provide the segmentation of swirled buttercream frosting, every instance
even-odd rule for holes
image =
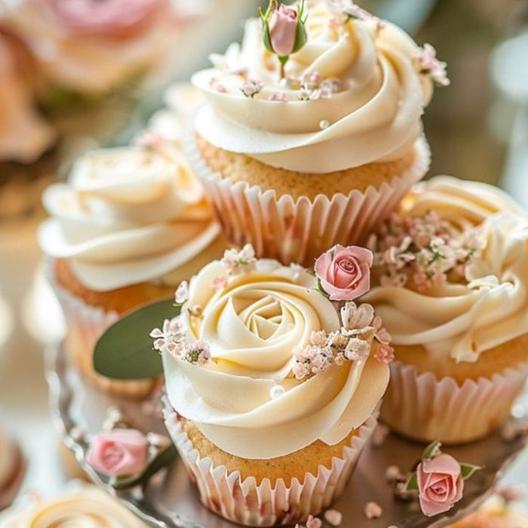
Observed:
[[[25,512],[12,516],[8,516],[2,524],[4,528],[119,528],[125,527],[130,528],[143,528],[147,526],[115,500],[105,493],[92,487],[88,487],[78,491],[69,493],[55,500],[36,505],[30,508],[24,508]]]
[[[224,55],[212,55],[213,68],[196,73],[192,82],[206,94],[207,103],[197,115],[196,132],[216,147],[250,156],[272,166],[300,172],[324,173],[348,169],[373,162],[393,161],[408,153],[422,132],[421,115],[431,96],[432,84],[430,76],[424,74],[415,61],[421,50],[404,31],[387,22],[380,24],[370,20],[344,19],[322,1],[311,1],[307,5],[306,45],[292,55],[285,66],[285,77],[281,79],[278,59],[265,48],[260,21],[254,18],[247,22],[242,43],[231,45]]]
[[[170,282],[170,272],[191,261],[215,242],[219,234],[219,229],[201,187],[176,148],[162,149],[134,146],[129,147],[92,151],[81,158],[74,168],[68,182],[51,185],[44,193],[43,202],[51,217],[39,227],[39,242],[44,252],[53,258],[67,259],[74,272],[85,286],[94,290],[103,291],[162,278]]]
[[[151,335],[158,338],[154,345],[162,350],[168,398],[176,412],[194,423],[206,438],[225,452],[248,459],[268,459],[290,454],[319,440],[334,446],[366,421],[375,411],[388,383],[389,371],[387,364],[376,359],[371,327],[361,330],[345,330],[339,313],[329,299],[317,287],[317,278],[300,266],[285,267],[272,259],[243,262],[240,257],[226,257],[205,267],[191,280],[188,296],[180,316]],[[329,363],[328,353],[339,353],[340,348],[352,360],[336,359]],[[366,325],[373,319],[373,312],[359,308],[367,311]],[[347,305],[352,312],[356,315],[356,305]],[[302,369],[311,361],[308,369]]]
[[[404,202],[402,216],[394,220],[382,237],[383,251],[377,254],[383,272],[391,271],[379,285],[366,294],[363,300],[372,304],[383,320],[396,346],[423,346],[429,354],[453,358],[457,361],[473,362],[478,361],[480,354],[520,336],[528,333],[528,217],[506,194],[488,185],[459,181],[452,178],[437,178],[423,184]],[[393,281],[395,269],[401,271],[401,280]]]

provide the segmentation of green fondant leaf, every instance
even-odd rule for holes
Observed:
[[[153,340],[149,335],[154,328],[161,328],[165,319],[171,319],[180,313],[180,307],[174,305],[173,298],[144,306],[126,315],[107,329],[97,342],[94,353],[94,367],[97,372],[109,378],[124,380],[135,380],[156,377],[162,373],[161,358],[159,352],[153,349]]]
[[[422,460],[427,460],[431,459],[440,454],[440,449],[442,445],[440,441],[435,441],[433,442],[427,446],[422,455]]]
[[[405,491],[416,491],[419,489],[418,485],[417,474],[413,472],[407,481],[405,487]]]
[[[473,476],[474,474],[482,468],[479,466],[468,464],[461,463],[460,465],[461,469],[461,474],[463,479],[466,480]]]

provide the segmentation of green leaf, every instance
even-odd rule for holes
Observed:
[[[296,29],[296,32],[294,44],[292,51],[292,53],[298,52],[300,50],[304,47],[307,41],[307,35],[304,23],[303,21],[299,19]]]
[[[128,478],[117,478],[110,482],[113,488],[118,489],[124,489],[147,483],[150,478],[163,468],[168,467],[175,457],[177,453],[175,446],[172,444],[167,448],[158,454],[150,463],[140,476]]]
[[[461,469],[461,473],[463,480],[466,480],[472,477],[475,473],[481,469],[482,469],[482,467],[474,465],[462,463],[460,465]]]
[[[416,473],[412,473],[405,485],[405,491],[416,491],[419,489],[418,484],[417,475]]]
[[[433,442],[427,446],[422,455],[422,460],[428,460],[440,454],[440,449],[442,445],[443,444],[439,441],[435,441]]]
[[[122,380],[136,380],[156,377],[162,373],[161,358],[159,352],[153,349],[153,340],[149,334],[155,328],[161,328],[165,319],[172,319],[180,313],[180,306],[175,306],[172,298],[142,307],[128,314],[108,328],[96,343],[94,354],[94,367],[97,372],[107,377]]]

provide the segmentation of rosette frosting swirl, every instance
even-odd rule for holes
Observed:
[[[109,528],[113,527],[146,528],[145,524],[115,500],[103,492],[91,487],[87,487],[76,492],[70,493],[58,499],[34,507],[23,513],[8,518],[1,524],[6,528],[74,528],[78,527],[89,528]]]
[[[237,274],[227,274],[225,267],[220,261],[212,262],[191,280],[188,300],[179,319],[183,333],[192,339],[207,344],[211,359],[202,364],[189,362],[164,350],[163,356],[168,398],[177,412],[194,423],[209,440],[226,452],[249,459],[267,459],[290,454],[318,440],[334,445],[364,423],[374,411],[388,384],[388,367],[368,355],[360,360],[335,364],[314,376],[302,381],[292,375],[295,349],[307,344],[315,331],[334,332],[341,326],[338,314],[331,302],[316,288],[316,278],[301,267],[285,267],[272,260],[258,260],[253,269]]]
[[[214,68],[196,73],[192,81],[207,95],[208,103],[197,116],[196,131],[213,145],[226,150],[249,155],[269,165],[295,171],[323,173],[347,169],[369,163],[396,160],[409,151],[422,132],[421,115],[431,96],[432,86],[430,77],[419,73],[415,62],[420,49],[404,31],[385,21],[381,27],[373,21],[349,20],[345,22],[320,0],[308,3],[307,42],[302,49],[292,55],[286,65],[286,77],[280,81],[278,61],[264,46],[259,21],[254,19],[247,21],[242,45],[232,44],[224,56],[212,56]]]
[[[44,204],[51,217],[39,227],[39,242],[45,253],[55,258],[67,258],[73,270],[84,285],[94,290],[103,291],[162,278],[170,284],[170,272],[191,261],[218,239],[219,229],[201,187],[177,149],[160,150],[153,148],[127,147],[90,152],[78,161],[68,183],[51,185],[46,191],[43,198]]]
[[[483,244],[483,252],[465,266],[465,280],[451,280],[421,292],[412,287],[380,286],[374,288],[362,299],[374,305],[391,335],[393,344],[397,346],[421,345],[432,355],[451,357],[457,361],[476,362],[481,353],[528,333],[528,218],[515,202],[504,193],[486,184],[459,181],[453,178],[436,178],[417,188],[416,193],[408,198],[404,208],[409,215],[420,215],[431,209],[460,230],[476,228]]]

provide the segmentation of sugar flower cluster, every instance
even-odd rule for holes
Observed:
[[[165,320],[161,329],[157,328],[151,331],[150,335],[154,340],[153,345],[156,350],[160,351],[164,350],[176,357],[197,365],[202,365],[208,362],[211,357],[210,350],[208,344],[202,341],[192,340],[188,339],[179,316],[171,320]]]
[[[347,302],[340,311],[342,326],[338,331],[328,333],[323,331],[313,332],[307,346],[300,347],[294,351],[295,361],[292,371],[297,379],[302,380],[323,372],[335,364],[339,366],[348,361],[363,361],[368,358],[373,348],[375,348],[374,357],[382,363],[390,363],[394,358],[394,351],[390,345],[391,335],[383,328],[381,318],[375,315],[374,308],[367,303],[358,305],[353,302]]]
[[[431,211],[422,216],[413,216],[397,213],[392,215],[382,226],[378,234],[371,237],[367,246],[374,252],[374,269],[379,275],[381,286],[395,286],[399,287],[410,285],[421,291],[445,285],[447,280],[458,281],[466,279],[468,265],[480,256],[485,245],[485,240],[479,228],[460,230],[440,217],[437,213]]]

